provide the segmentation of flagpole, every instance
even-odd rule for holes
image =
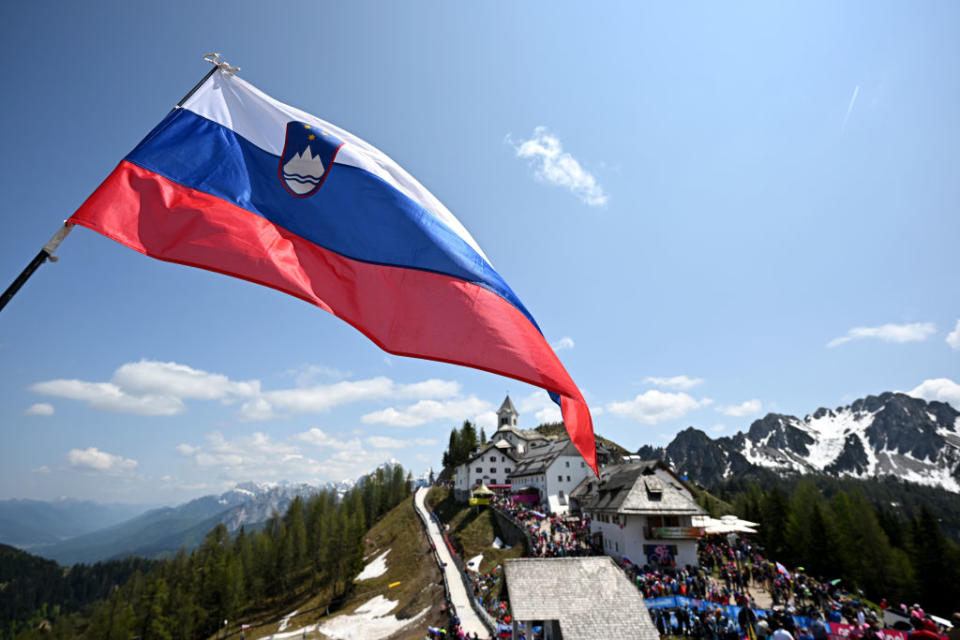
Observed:
[[[55,262],[59,259],[54,254],[60,244],[69,234],[74,225],[65,221],[64,223],[4,292],[0,297],[0,312],[40,266],[47,261]],[[226,61],[222,60],[219,53],[211,53],[204,56],[204,60],[212,64],[211,68],[197,84],[178,102],[171,112],[179,108],[219,69],[231,74],[240,68],[230,66]]]
[[[59,245],[70,232],[74,225],[65,222],[57,231],[0,297],[0,312],[4,308],[9,301],[19,290],[39,267],[42,264],[48,260],[54,262],[59,259],[53,255]]]

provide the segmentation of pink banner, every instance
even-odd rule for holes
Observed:
[[[863,634],[857,630],[855,625],[836,623],[829,623],[830,633],[827,640],[847,640],[849,637],[858,638]],[[890,629],[883,629],[878,632],[884,640],[906,640],[908,635],[907,632]]]

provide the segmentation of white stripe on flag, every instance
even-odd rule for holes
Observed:
[[[282,156],[288,122],[293,120],[305,122],[331,132],[346,143],[337,154],[335,163],[357,167],[377,176],[426,209],[472,247],[482,257],[491,263],[476,241],[458,219],[432,194],[388,156],[365,141],[334,125],[301,110],[279,102],[240,78],[218,71],[183,104],[184,108],[232,130],[253,144],[276,156]]]

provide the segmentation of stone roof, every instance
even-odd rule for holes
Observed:
[[[568,438],[546,445],[529,449],[509,477],[543,473],[556,458],[561,455],[580,455],[573,444]]]
[[[650,617],[641,594],[609,557],[599,557],[506,559],[505,574],[512,616],[519,621],[558,620],[564,640],[593,640],[600,638],[659,640],[659,634]]]
[[[655,460],[614,465],[601,470],[601,479],[588,478],[573,490],[570,497],[578,501],[582,509],[587,511],[626,514],[706,515],[706,511],[696,504],[692,494],[684,484],[662,461]],[[654,475],[658,469],[666,472],[666,477]]]
[[[498,429],[491,438],[495,437],[497,434],[501,434],[505,432],[510,432],[522,439],[527,441],[540,440],[547,440],[551,439],[535,430],[526,430],[520,429],[511,425],[506,424],[499,427]]]
[[[508,394],[497,412],[498,415],[506,411],[511,412],[516,415],[519,415],[510,398]]]

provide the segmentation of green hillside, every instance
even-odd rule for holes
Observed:
[[[228,633],[239,638],[241,624],[249,624],[248,639],[276,633],[281,618],[297,610],[297,617],[313,623],[352,610],[379,594],[398,604],[400,615],[425,612],[418,621],[436,618],[434,604],[444,602],[434,587],[438,577],[431,552],[412,507],[410,480],[400,465],[388,465],[361,479],[341,497],[335,490],[324,490],[305,499],[296,498],[284,514],[275,514],[260,533],[241,532],[233,539],[221,523],[208,532],[197,550],[141,567],[125,580],[108,581],[106,590],[94,594],[101,599],[68,616],[50,615],[67,601],[59,592],[46,593],[35,599],[36,623],[18,632],[10,628],[6,636],[24,640],[36,638],[126,639],[136,635],[142,640],[193,640],[221,633],[224,619],[229,621]],[[2,592],[9,592],[9,585],[26,573],[49,576],[64,572],[53,562],[16,555]],[[398,547],[387,555],[387,574],[374,580],[354,583],[369,554],[384,551],[386,545]]]
[[[564,438],[568,437],[566,428],[563,422],[558,422],[554,423],[545,423],[537,426],[534,430],[545,436],[555,436]],[[595,433],[595,439],[597,443],[605,446],[620,455],[628,455],[632,453],[615,442]]]

